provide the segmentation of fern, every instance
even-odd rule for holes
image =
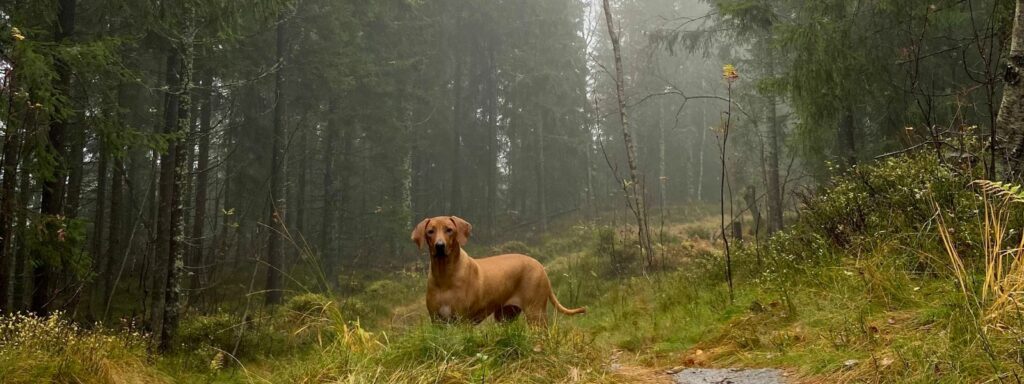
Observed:
[[[1024,203],[1024,191],[1020,185],[995,181],[985,180],[978,180],[973,183],[980,186],[985,193],[997,197],[1001,197],[1013,202]]]

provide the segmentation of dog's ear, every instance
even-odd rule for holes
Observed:
[[[425,238],[426,228],[430,221],[430,219],[423,219],[413,230],[411,236],[411,240],[417,245],[418,249],[422,250],[424,246],[425,242]]]
[[[472,225],[463,219],[456,216],[452,216],[451,220],[455,223],[457,235],[457,240],[460,245],[464,245],[468,243],[468,238],[470,237],[472,229]]]

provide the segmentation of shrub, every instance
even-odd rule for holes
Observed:
[[[955,195],[963,191],[971,179],[959,176],[930,156],[895,157],[875,164],[856,167],[832,181],[824,192],[805,201],[806,205],[802,219],[804,226],[824,234],[834,243],[841,246],[848,245],[866,235],[874,235],[878,232],[892,232],[902,230],[915,230],[928,221],[934,212],[929,201],[931,196],[940,201],[956,200]]]
[[[640,257],[639,246],[635,238],[624,239],[621,245],[614,229],[610,227],[601,227],[596,231],[597,241],[593,243],[591,251],[598,260],[608,260],[608,269],[602,272],[606,275],[623,275],[631,273],[637,266]]]
[[[198,359],[191,362],[201,369],[209,364],[210,359],[220,353],[234,353],[234,358],[241,359],[272,355],[292,348],[304,340],[300,338],[292,338],[287,332],[277,328],[275,323],[281,320],[271,315],[258,316],[250,315],[245,318],[221,311],[210,314],[191,314],[184,317],[174,341],[177,351],[196,355]]]
[[[910,249],[923,247],[938,251],[939,239],[928,228],[934,225],[935,203],[955,214],[975,213],[980,200],[969,186],[972,180],[969,176],[960,174],[948,166],[941,164],[931,155],[921,154],[892,158],[868,165],[855,167],[827,184],[821,193],[804,199],[805,205],[799,221],[789,232],[825,237],[832,246],[847,248],[890,241],[901,236],[900,241]],[[961,230],[970,231],[971,220],[960,220]]]

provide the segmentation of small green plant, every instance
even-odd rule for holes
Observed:
[[[637,268],[640,261],[640,251],[639,244],[633,238],[622,239],[618,236],[614,228],[608,227],[600,227],[596,233],[596,242],[593,246],[592,253],[599,259],[607,260],[607,268],[603,274],[607,276],[626,276],[631,274]]]

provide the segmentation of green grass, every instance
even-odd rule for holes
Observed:
[[[82,330],[66,322],[10,319],[0,331],[0,375],[7,382],[31,382],[42,377],[58,382],[296,383],[300,382],[517,383],[585,382],[656,382],[660,377],[653,371],[683,365],[734,367],[775,367],[787,370],[793,378],[814,382],[937,383],[986,382],[1016,382],[1024,349],[1021,324],[1010,322],[984,328],[945,266],[937,244],[921,229],[893,227],[887,236],[860,236],[842,231],[842,246],[814,227],[796,225],[755,251],[750,243],[735,247],[735,293],[732,301],[725,280],[721,251],[703,234],[714,233],[714,219],[677,208],[678,217],[666,219],[667,243],[661,245],[667,267],[643,275],[633,242],[611,228],[577,222],[535,244],[511,243],[473,249],[477,257],[503,251],[526,252],[544,261],[559,298],[567,306],[588,306],[588,314],[571,318],[553,313],[548,330],[531,329],[522,323],[439,326],[428,322],[421,304],[425,275],[409,272],[392,278],[353,282],[342,298],[308,294],[294,296],[280,309],[255,311],[235,352],[239,319],[229,312],[185,316],[176,352],[161,356],[149,355],[144,341],[130,331]],[[823,208],[811,216],[816,222],[843,223]],[[611,371],[613,355],[617,365],[650,369]],[[846,200],[836,200],[839,208],[851,204]]]

